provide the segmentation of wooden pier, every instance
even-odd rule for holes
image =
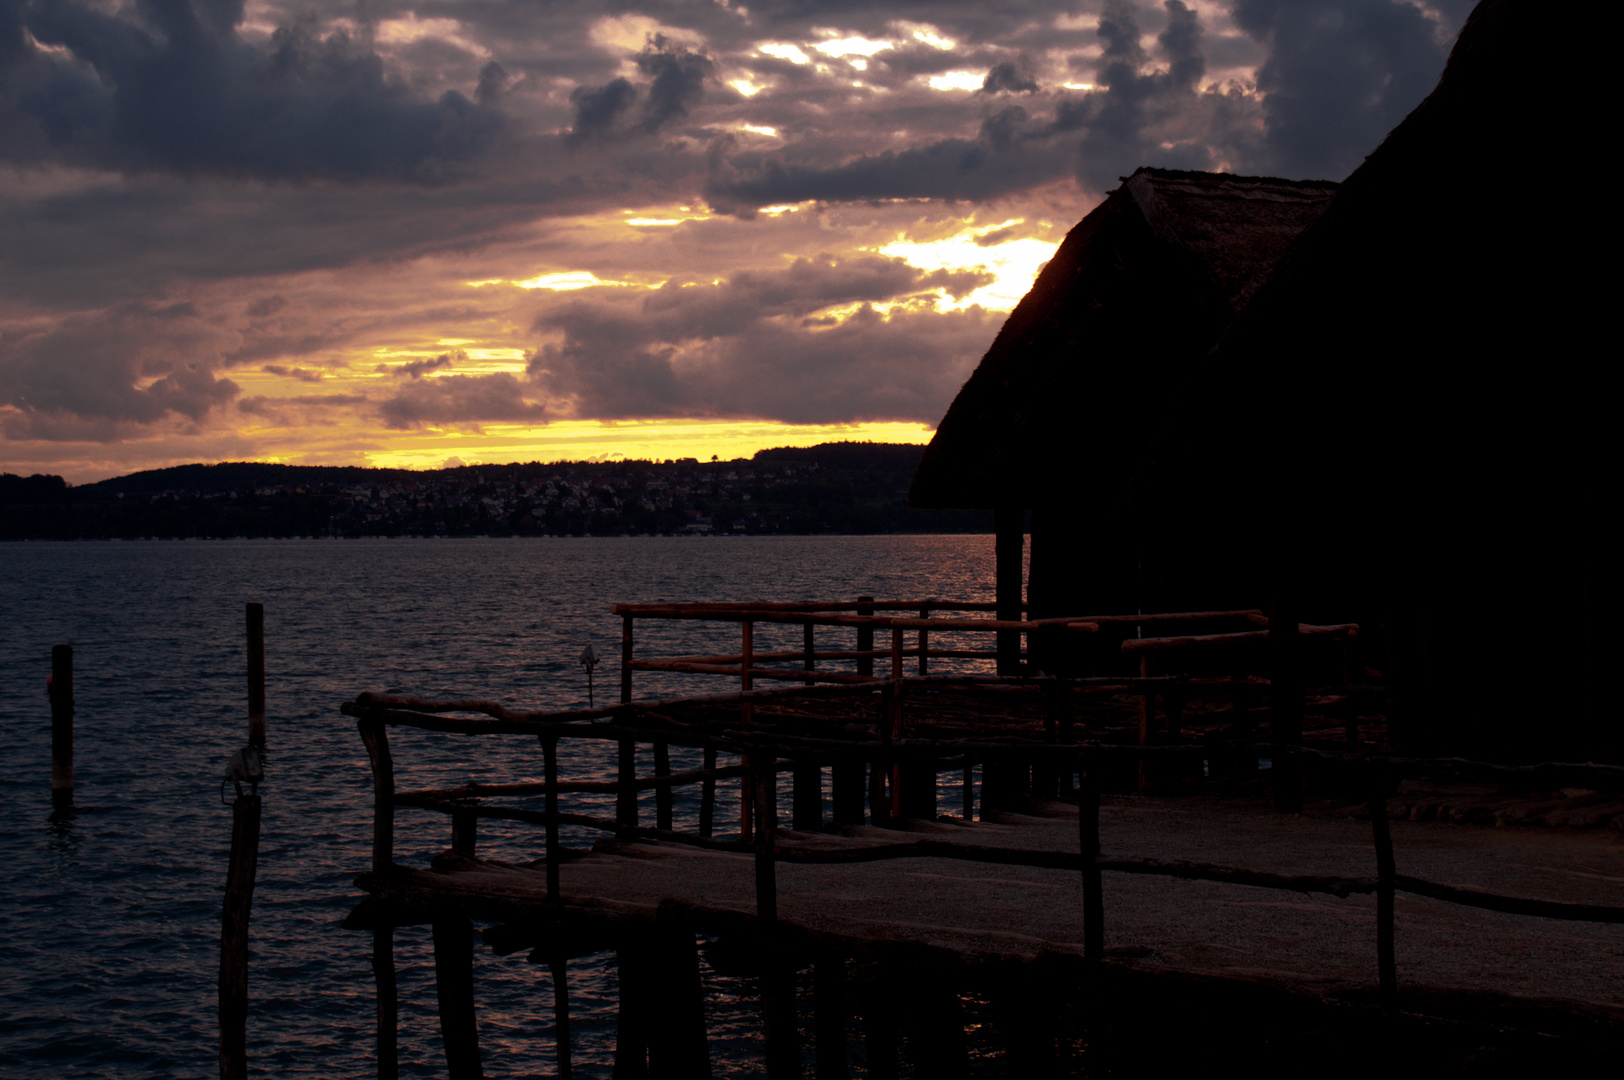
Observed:
[[[348,704],[373,764],[375,811],[372,867],[356,881],[367,895],[345,925],[372,931],[378,986],[378,1075],[395,1076],[394,927],[429,923],[449,1076],[482,1077],[471,968],[477,921],[488,948],[548,965],[554,977],[558,1075],[570,1076],[568,961],[613,949],[621,986],[615,1077],[710,1076],[698,941],[711,942],[710,961],[758,981],[768,1077],[799,1077],[807,1060],[819,1079],[851,1076],[845,1008],[862,1013],[864,1076],[896,1076],[905,1057],[918,1077],[968,1074],[966,997],[987,1003],[1004,1035],[998,1056],[1012,1077],[1066,1074],[1065,1014],[1122,1018],[1123,1003],[1187,994],[1226,1014],[1243,1004],[1280,1020],[1310,997],[1401,1023],[1425,996],[1435,1012],[1492,1028],[1514,1013],[1531,1032],[1584,1014],[1587,1036],[1613,1040],[1624,1026],[1624,980],[1617,969],[1564,987],[1534,976],[1511,1003],[1504,973],[1484,980],[1446,946],[1463,910],[1491,920],[1559,919],[1578,928],[1547,962],[1557,971],[1589,950],[1624,949],[1624,909],[1605,885],[1577,899],[1543,897],[1536,873],[1499,892],[1480,883],[1493,857],[1469,845],[1429,843],[1387,818],[1388,794],[1402,775],[1447,775],[1624,788],[1624,768],[1550,765],[1537,775],[1479,763],[1402,761],[1385,754],[1377,688],[1347,684],[1345,648],[1357,627],[1291,627],[1292,635],[1332,646],[1315,671],[1249,671],[1276,632],[1256,611],[1026,621],[964,617],[974,605],[862,600],[849,605],[623,605],[622,703],[603,709],[529,714],[484,701],[426,702],[364,694]],[[535,769],[506,782],[412,791],[398,789],[390,733],[404,728],[468,735],[472,760],[489,738],[535,746]],[[929,660],[999,657],[953,639],[994,634],[1007,665],[1009,635],[1065,634],[1112,649],[1077,652],[1068,677],[930,675]],[[1168,793],[1215,783],[1255,784],[1261,759],[1295,784],[1312,769],[1364,813],[1327,819]],[[740,626],[739,653],[662,659],[635,653],[635,619],[705,619]],[[738,692],[659,701],[633,701],[634,671],[676,672],[740,680]],[[450,819],[449,847],[423,867],[397,864],[395,838],[410,812],[412,823]],[[619,762],[615,780],[560,777],[559,744],[573,739],[612,744]],[[481,821],[537,828],[534,860],[481,857]],[[801,649],[755,650],[756,623],[803,628]],[[671,792],[700,787],[698,822],[677,829]],[[716,829],[718,793],[738,785],[737,830]],[[1275,729],[1277,685],[1293,686],[1291,742]],[[580,794],[615,796],[613,818],[565,805]],[[703,766],[673,774],[671,748],[686,748]],[[1472,1017],[1437,995],[1471,991]],[[601,834],[590,847],[565,843],[564,829]],[[840,648],[815,648],[815,633],[852,635]],[[637,793],[653,791],[653,821],[640,817]],[[813,1017],[809,1028],[798,1023],[797,985]],[[1237,905],[1258,907],[1253,924],[1236,917]],[[1562,1008],[1533,1007],[1533,998],[1564,998]],[[1315,685],[1328,670],[1341,685]]]

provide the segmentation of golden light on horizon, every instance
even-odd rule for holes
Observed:
[[[1030,289],[1037,275],[1060,245],[1033,237],[1014,238],[994,243],[985,242],[995,234],[1025,224],[1025,219],[1012,219],[997,224],[969,227],[951,236],[929,241],[911,241],[900,238],[877,249],[880,254],[900,258],[920,270],[981,271],[992,275],[995,280],[955,300],[944,292],[936,304],[938,310],[949,311],[976,305],[995,311],[1011,311]]]

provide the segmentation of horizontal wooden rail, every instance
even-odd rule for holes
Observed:
[[[474,783],[455,788],[419,790],[399,793],[397,797],[410,797],[441,800],[543,795],[550,790],[562,793],[617,793],[622,787],[617,781],[561,781],[554,785],[541,781],[489,785]],[[687,784],[709,779],[725,779],[747,774],[749,770],[738,765],[708,770],[695,770],[663,776],[639,779],[634,786],[635,790],[647,790]]]
[[[1229,644],[1264,643],[1269,639],[1269,631],[1261,630],[1217,634],[1127,639],[1122,642],[1121,651],[1125,653],[1133,653]],[[1305,636],[1355,637],[1358,629],[1356,624],[1320,627],[1300,626],[1299,633]]]

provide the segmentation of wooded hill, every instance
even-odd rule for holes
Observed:
[[[923,449],[919,445],[846,442],[759,451],[752,459],[702,462],[697,459],[483,465],[427,471],[250,463],[195,464],[142,472],[72,487],[56,476],[0,474],[0,539],[436,536],[974,532],[991,531],[991,512],[909,509],[906,491]]]

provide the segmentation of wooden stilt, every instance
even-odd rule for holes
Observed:
[[[711,1072],[697,945],[693,931],[661,914],[657,916],[655,958],[657,985],[650,988],[657,999],[650,1011],[649,1063],[650,1075],[665,1080],[710,1080]]]
[[[548,819],[546,826],[546,863],[547,897],[554,902],[559,899],[559,882],[561,851],[559,836],[557,782],[558,784],[557,738],[544,736],[541,740],[544,754],[544,778],[547,785],[546,808]]]
[[[867,654],[872,652],[874,645],[874,633],[872,624],[864,624],[857,627],[857,651]],[[871,677],[874,673],[873,655],[862,655],[856,661],[857,674]],[[872,596],[859,596],[857,612],[859,616],[870,616],[874,614]]]
[[[839,760],[830,765],[832,814],[834,822],[841,825],[862,825],[865,819],[864,806],[866,779],[866,764],[859,760]]]
[[[620,700],[623,705],[632,701],[632,673],[631,662],[633,658],[633,615],[625,614],[622,619],[621,675]]]
[[[975,820],[975,766],[971,764],[966,764],[963,769],[962,778],[962,810],[963,820],[970,821]]]
[[[797,761],[792,770],[792,827],[798,831],[814,831],[822,828],[822,768],[814,762]]]
[[[548,960],[553,984],[555,1041],[558,1080],[572,1080],[572,1050],[570,1024],[570,1009],[566,959],[561,950]]]
[[[813,997],[816,1080],[849,1080],[850,1074],[847,1048],[844,962],[839,956],[827,955],[817,959],[813,969]]]
[[[1270,741],[1278,748],[1273,756],[1272,765],[1274,798],[1277,808],[1283,812],[1298,813],[1302,806],[1301,769],[1299,760],[1289,749],[1302,744],[1303,689],[1300,658],[1300,634],[1296,607],[1287,585],[1277,586],[1277,593],[1270,611],[1268,640],[1271,663]]]
[[[969,1075],[968,1045],[965,1035],[963,1008],[951,985],[940,978],[926,978],[911,988],[907,998],[910,1005],[908,1020],[909,1044],[916,1076],[944,1080],[961,1080]]]
[[[394,926],[385,924],[374,927],[372,963],[377,993],[377,1080],[398,1080],[398,995],[396,971],[394,959]]]
[[[673,791],[669,785],[655,788],[656,800],[656,824],[659,829],[668,831],[672,830],[673,808]],[[653,751],[655,777],[669,777],[671,773],[669,746],[666,742],[655,742]]]
[[[616,807],[616,824],[623,829],[634,829],[638,827],[638,815],[635,766],[636,742],[631,739],[619,739],[618,744],[617,771],[618,785]]]
[[[861,1011],[866,1072],[870,1080],[898,1080],[900,1073],[898,1050],[898,1022],[893,997],[884,987],[871,984],[865,988],[860,1007]]]
[[[473,991],[473,927],[467,918],[448,916],[433,920],[433,935],[437,997],[449,1080],[482,1080],[483,1072],[478,1040]]]
[[[620,998],[617,1020],[617,1034],[612,1080],[646,1080],[650,1077],[648,1058],[650,1026],[655,1002],[651,999],[655,991],[652,950],[648,930],[634,929],[628,931],[617,944],[616,959]]]
[[[261,803],[257,793],[238,796],[233,806],[233,827],[221,932],[221,963],[219,981],[219,1020],[220,1030],[219,1061],[222,1080],[243,1080],[247,1077],[246,1038],[248,951],[248,933],[257,864]]]
[[[994,1012],[1004,1036],[1008,1074],[1028,1080],[1047,1080],[1055,1075],[1056,1019],[1055,999],[1045,980],[1024,974],[1011,979],[994,999]]]
[[[713,835],[716,784],[714,776],[706,776],[701,783],[701,799],[699,813],[699,835],[709,838]],[[703,768],[708,774],[717,768],[717,751],[713,748],[707,747],[703,752]]]

